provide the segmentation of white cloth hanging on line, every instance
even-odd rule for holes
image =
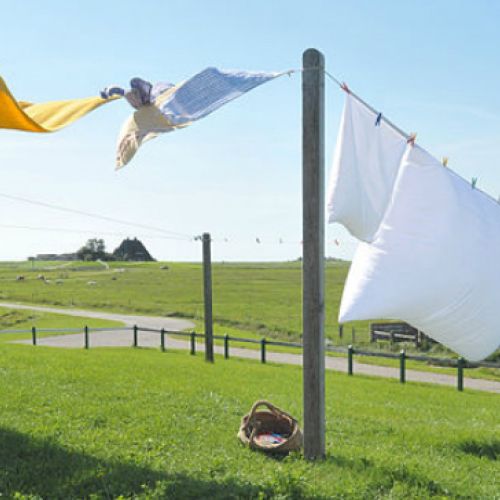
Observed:
[[[371,241],[380,224],[390,199],[395,179],[406,145],[406,139],[392,128],[353,96],[347,93],[329,182],[328,199],[328,212],[329,222],[341,222],[353,236],[363,241]]]
[[[500,346],[500,331],[498,319],[500,308],[500,205],[448,169],[420,147],[409,145],[402,162],[387,211],[371,243],[362,243],[355,254],[344,290],[339,317],[340,322],[383,318],[404,320],[468,359],[478,361],[488,356]]]

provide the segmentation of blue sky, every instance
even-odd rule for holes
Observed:
[[[418,132],[418,142],[438,157],[449,156],[449,166],[465,178],[478,177],[478,186],[495,197],[500,193],[500,51],[500,3],[492,1],[378,1],[174,1],[110,2],[25,1],[16,3],[0,0],[4,4],[0,45],[0,72],[17,98],[35,102],[93,95],[111,82],[126,86],[131,77],[177,82],[208,66],[254,70],[282,70],[300,67],[302,52],[312,46],[324,52],[328,70],[347,82],[352,89],[405,130]],[[301,115],[300,74],[271,81],[184,130],[163,136],[143,146],[128,168],[114,172],[115,143],[121,124],[132,111],[125,101],[114,102],[58,133],[47,135],[0,130],[0,192],[193,235],[209,230],[214,236],[214,260],[293,260],[301,254]],[[140,237],[156,258],[168,260],[200,260],[200,244],[159,238],[158,233],[25,204],[0,197],[0,260],[21,259],[36,253],[74,251],[93,235],[104,238],[111,251],[125,235]],[[344,93],[327,82],[326,123],[326,157],[329,170]],[[328,226],[326,254],[350,259],[356,244],[339,225]],[[5,225],[71,229],[82,233],[13,229]],[[340,248],[331,242],[340,239]]]

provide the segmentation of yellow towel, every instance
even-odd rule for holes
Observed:
[[[15,129],[32,132],[52,132],[60,129],[68,125],[104,104],[120,98],[120,96],[113,96],[107,99],[99,97],[92,97],[62,101],[54,101],[36,104],[31,102],[17,101],[10,92],[4,80],[0,76],[0,128]]]

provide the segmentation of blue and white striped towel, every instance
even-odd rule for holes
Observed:
[[[256,87],[288,72],[276,72],[270,73],[239,71],[226,71],[215,68],[207,68],[189,79],[173,87],[165,86],[165,90],[156,95],[152,92],[150,103],[140,99],[134,99],[134,106],[139,109],[126,121],[120,133],[117,150],[116,166],[117,170],[129,163],[142,143],[155,137],[159,134],[172,131],[178,128],[182,128],[197,120],[206,116],[225,104],[240,96]]]

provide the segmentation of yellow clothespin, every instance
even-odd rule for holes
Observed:
[[[445,167],[449,166],[448,165],[448,157],[443,157],[442,160],[442,165]]]
[[[412,145],[413,146],[415,145],[415,141],[417,136],[417,133],[413,132],[411,132],[407,140],[407,143]]]

